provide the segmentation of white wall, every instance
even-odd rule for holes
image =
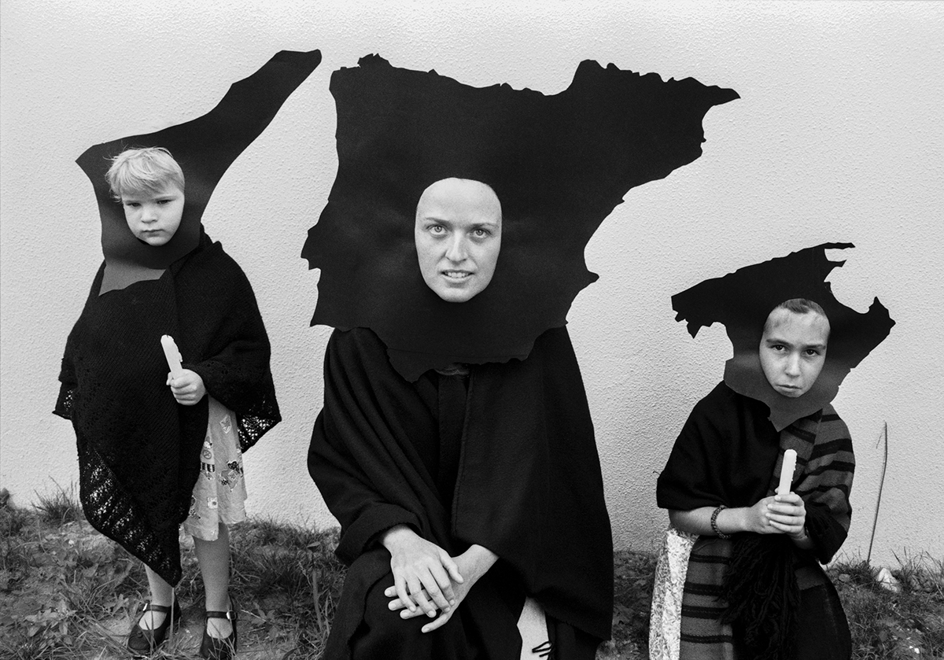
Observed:
[[[97,211],[89,182],[72,160],[91,144],[180,123],[213,108],[231,82],[251,74],[279,49],[322,49],[324,61],[223,179],[205,215],[205,226],[245,268],[256,289],[274,346],[273,368],[285,421],[246,457],[253,514],[320,525],[332,523],[304,467],[309,432],[322,400],[321,363],[328,330],[308,327],[319,277],[297,256],[327,197],[335,172],[335,113],[328,87],[330,73],[376,51],[397,66],[438,72],[477,87],[502,82],[552,93],[565,89],[582,58],[736,89],[743,98],[707,113],[705,155],[665,179],[634,189],[595,235],[587,250],[588,264],[602,278],[579,296],[568,317],[596,423],[610,510],[618,547],[651,548],[666,518],[654,505],[654,480],[690,407],[719,380],[731,346],[717,325],[692,340],[671,311],[669,296],[709,277],[826,241],[852,241],[847,264],[831,276],[838,299],[862,311],[877,295],[898,322],[890,337],[847,378],[835,403],[852,430],[858,455],[852,536],[845,550],[865,555],[872,526],[883,453],[875,445],[885,421],[889,426],[889,466],[873,558],[888,562],[910,550],[944,557],[944,518],[935,514],[944,484],[944,446],[940,434],[944,396],[944,333],[941,322],[944,184],[944,7],[939,3],[880,2],[668,4],[478,2],[349,6],[345,3],[236,1],[197,4],[180,0],[93,2],[74,0],[6,0],[2,3],[0,254],[2,297],[2,427],[0,431],[0,482],[20,503],[78,478],[70,424],[52,415],[60,353],[101,257]]]

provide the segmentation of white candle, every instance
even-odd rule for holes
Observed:
[[[784,453],[777,494],[782,496],[788,494],[791,490],[791,486],[794,470],[795,472],[797,452],[792,449],[787,449]]]
[[[170,335],[163,335],[161,339],[162,346],[171,375],[175,378],[182,374],[182,367],[181,363],[182,357],[174,340]]]

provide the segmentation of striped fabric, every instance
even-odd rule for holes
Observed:
[[[829,561],[844,539],[850,523],[849,495],[852,483],[854,464],[851,440],[846,426],[829,404],[819,413],[796,421],[780,432],[780,453],[770,481],[768,494],[773,495],[777,486],[784,451],[791,448],[797,451],[797,468],[792,481],[792,490],[801,496],[806,504],[808,532],[816,544],[814,555],[823,563]],[[731,559],[735,543],[746,535],[741,534],[730,540],[709,536],[700,536],[691,551],[683,592],[679,647],[681,660],[734,660],[736,656],[731,626],[720,621],[727,604],[720,596],[726,569]],[[821,572],[806,570],[800,582],[801,589],[812,586],[827,578]]]
[[[731,626],[720,621],[727,604],[721,597],[723,578],[731,557],[734,539],[722,539],[715,537],[701,536],[691,550],[682,601],[679,658],[687,660],[703,659],[731,660],[735,658]]]

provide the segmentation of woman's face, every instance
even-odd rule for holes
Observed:
[[[441,180],[431,185],[423,192],[417,205],[414,233],[419,265],[424,281],[435,293],[448,302],[466,302],[486,288],[492,279],[500,250],[502,217],[501,205],[494,191],[484,183],[472,180],[451,178]]]

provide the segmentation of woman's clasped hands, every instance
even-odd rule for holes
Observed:
[[[402,619],[411,619],[421,615],[436,619],[421,628],[424,633],[433,631],[446,623],[464,599],[471,588],[491,567],[497,559],[496,555],[481,545],[473,545],[465,552],[454,558],[436,544],[422,538],[406,525],[398,525],[387,531],[381,542],[391,555],[391,570],[395,583],[383,592],[391,600],[388,606],[391,611],[399,612]]]

